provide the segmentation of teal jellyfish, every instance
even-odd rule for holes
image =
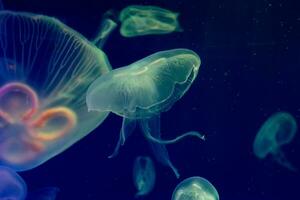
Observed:
[[[171,167],[177,177],[179,177],[179,173],[170,161],[168,153],[164,145],[174,143],[187,136],[195,136],[204,139],[204,136],[196,132],[189,132],[171,140],[165,140],[161,139],[160,126],[160,122],[159,117],[161,112],[169,110],[175,102],[181,98],[189,88],[196,77],[200,66],[200,57],[194,52],[187,49],[173,49],[175,50],[162,51],[149,56],[128,66],[116,69],[102,76],[92,83],[88,90],[86,99],[88,108],[91,111],[107,112],[110,111],[118,115],[123,117],[122,127],[120,133],[119,140],[114,152],[110,157],[117,155],[120,146],[124,144],[126,139],[134,130],[137,120],[144,134],[144,135],[150,143],[152,149],[157,160],[163,164]]]
[[[134,163],[133,174],[133,178],[135,186],[138,192],[137,192],[135,196],[137,197],[146,195],[151,192],[153,188],[155,183],[156,175],[154,165],[150,157],[138,156],[135,161]]]
[[[165,34],[170,33],[176,31],[182,31],[182,30],[179,24],[178,19],[179,14],[166,9],[154,6],[143,6],[134,5],[124,8],[121,12],[119,18],[121,22],[121,26],[120,31],[121,35],[125,37],[132,37],[146,35],[161,34]]]
[[[200,177],[194,176],[196,177],[191,177],[184,180],[177,185],[172,195],[172,200],[219,200],[219,195],[215,187],[207,180],[201,177]]]
[[[40,189],[34,192],[28,194],[27,191],[27,186],[24,180],[13,170],[9,168],[4,166],[0,166],[0,199],[3,200],[54,200],[56,197],[59,190],[58,188],[54,187],[49,187]]]
[[[110,71],[110,67],[106,54],[78,33],[54,18],[30,13],[6,11],[0,11],[0,165],[5,165],[17,171],[29,170],[43,163],[52,157],[58,154],[85,136],[98,126],[107,116],[109,112],[88,112],[85,100],[85,94],[89,86],[96,78]]]
[[[117,25],[113,18],[117,18],[115,17],[115,13],[113,10],[109,10],[103,15],[101,25],[98,32],[96,36],[92,41],[97,47],[102,48],[103,48],[104,45],[108,38],[115,29],[116,29]]]
[[[271,155],[274,160],[279,164],[293,171],[297,170],[287,159],[285,155],[281,150],[281,146],[285,145],[291,142],[295,136],[297,129],[297,124],[294,118],[291,114],[284,112],[279,112],[274,114],[264,122],[256,136],[253,145],[253,152],[259,159],[263,159],[267,157],[267,155]]]
[[[16,172],[9,168],[4,166],[0,166],[0,199],[7,200],[24,200],[27,194],[27,187],[24,181]]]

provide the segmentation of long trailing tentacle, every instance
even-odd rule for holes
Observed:
[[[144,131],[145,137],[153,142],[161,144],[173,144],[178,142],[186,137],[196,137],[202,140],[204,140],[206,139],[204,134],[202,134],[196,131],[193,131],[187,132],[183,134],[172,139],[162,139],[154,136],[154,133],[150,131],[149,122],[148,124],[147,119],[144,119],[142,123],[141,124]]]

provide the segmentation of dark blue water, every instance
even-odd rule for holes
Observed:
[[[118,10],[132,4],[155,5],[181,13],[180,21],[184,31],[167,35],[124,38],[117,31],[112,34],[104,49],[114,67],[123,66],[158,51],[175,48],[188,48],[197,52],[203,60],[198,77],[186,95],[169,111],[161,115],[163,136],[169,138],[190,130],[197,130],[207,134],[207,141],[203,142],[195,139],[187,139],[177,144],[168,146],[170,157],[181,173],[181,179],[177,180],[170,169],[162,166],[156,162],[157,180],[154,191],[143,199],[170,200],[172,193],[178,183],[185,178],[192,176],[201,176],[209,180],[217,189],[222,200],[275,200],[298,199],[299,194],[300,176],[299,172],[292,172],[280,166],[270,158],[259,161],[252,152],[252,143],[262,123],[273,113],[279,111],[289,111],[300,123],[300,3],[295,0],[253,0],[249,1],[225,0],[162,0],[158,1],[150,0],[123,1],[83,0],[72,1],[58,0],[8,0],[4,2],[6,9],[27,11],[54,16],[89,38],[94,37],[104,12],[112,8]],[[143,155],[153,156],[139,129],[130,137],[116,159],[107,159],[117,141],[122,118],[111,114],[99,128],[64,152],[31,171],[20,173],[32,190],[46,186],[56,186],[60,188],[58,200],[82,199],[87,200],[134,199],[135,190],[132,178],[133,163],[136,156]],[[291,163],[300,168],[300,136],[298,132],[295,139],[283,149]]]

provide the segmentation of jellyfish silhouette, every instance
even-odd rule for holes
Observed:
[[[155,6],[148,6],[132,5],[127,7],[122,10],[119,16],[119,20],[121,21],[121,25],[120,32],[122,36],[127,37],[133,37],[145,35],[150,35],[165,34],[170,33],[176,31],[182,31],[180,26],[178,20],[179,13],[173,12],[172,11]]]
[[[219,195],[215,187],[207,180],[201,177],[200,177],[194,176],[196,177],[191,177],[184,180],[177,185],[172,195],[172,200],[219,200]]]
[[[15,200],[24,200],[27,194],[27,187],[25,182],[24,181],[16,172],[9,168],[4,166],[0,166],[0,199]]]
[[[109,112],[88,112],[85,100],[85,94],[90,84],[97,78],[111,69],[106,54],[78,33],[54,18],[40,15],[22,12],[0,11],[0,164],[7,166],[17,171],[28,170],[37,166],[63,151],[97,127],[107,116]]]
[[[40,189],[28,194],[27,190],[27,186],[24,180],[13,170],[9,168],[4,166],[0,166],[0,199],[3,200],[25,200],[23,199],[30,200],[54,200],[56,197],[57,193],[59,189],[55,187],[48,187]]]
[[[274,160],[279,164],[293,171],[297,170],[287,159],[284,153],[282,152],[281,147],[291,142],[295,136],[297,129],[297,124],[293,116],[286,112],[279,112],[274,114],[269,118],[264,123],[257,134],[254,141],[253,145],[253,149],[254,153],[258,158],[263,159],[267,157],[267,155],[271,155]]]
[[[155,183],[156,175],[154,166],[153,162],[150,157],[144,156],[138,156],[135,160],[133,170],[133,179],[136,189],[138,190],[135,196],[136,197],[138,197],[146,195],[151,192],[153,188]]]
[[[187,49],[173,49],[175,50],[162,51],[149,56],[126,67],[116,69],[102,76],[92,83],[88,90],[86,98],[88,109],[102,112],[109,111],[123,117],[122,127],[120,133],[119,140],[114,152],[110,157],[116,156],[121,145],[124,145],[126,138],[130,136],[134,129],[137,120],[144,134],[144,135],[150,143],[152,149],[157,160],[163,164],[171,167],[177,177],[179,177],[179,173],[170,161],[168,153],[164,145],[174,143],[187,136],[195,136],[204,139],[204,136],[196,132],[188,132],[174,139],[168,140],[161,139],[160,126],[160,122],[159,117],[161,112],[169,110],[175,102],[181,98],[189,88],[196,77],[200,66],[200,57],[194,52]]]

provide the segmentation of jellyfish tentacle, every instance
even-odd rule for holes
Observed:
[[[160,143],[154,142],[152,140],[148,140],[150,147],[157,161],[159,162],[163,165],[170,167],[174,174],[175,174],[176,178],[178,178],[181,176],[180,175],[177,168],[174,166],[170,159],[168,152],[165,145]],[[147,131],[149,132],[153,132],[153,136],[156,138],[160,139],[161,136],[159,135],[161,134],[160,127],[160,116],[158,115],[149,119],[140,121],[140,125],[144,133]]]
[[[114,150],[112,154],[108,156],[108,158],[112,158],[118,155],[120,147],[124,145],[126,141],[126,140],[133,132],[136,126],[136,120],[129,119],[124,117],[122,122],[122,126],[120,132],[119,138]]]
[[[273,158],[277,163],[286,168],[292,171],[296,172],[299,170],[291,164],[288,160],[283,152],[279,149],[277,149],[273,154]]]
[[[33,122],[30,126],[31,131],[29,131],[30,135],[39,140],[44,141],[50,141],[55,140],[70,132],[71,129],[75,127],[77,119],[76,115],[73,111],[68,108],[64,107],[56,107],[48,109],[47,110],[43,112],[39,118]],[[66,122],[63,127],[60,127],[53,130],[48,131],[44,130],[38,130],[45,128],[50,120],[55,118],[56,117],[60,117],[65,118]]]
[[[205,140],[205,135],[200,133],[196,131],[193,131],[187,132],[183,134],[172,139],[163,139],[155,137],[153,133],[157,130],[150,131],[149,123],[147,122],[147,118],[146,120],[142,120],[141,126],[144,131],[144,133],[145,137],[155,143],[166,144],[173,144],[178,142],[186,137],[196,137],[202,140]]]

